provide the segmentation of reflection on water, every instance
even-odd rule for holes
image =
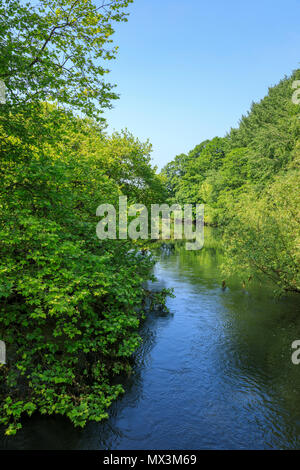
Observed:
[[[15,438],[2,438],[1,447],[8,449],[217,449],[229,449],[300,448],[300,367],[291,363],[291,343],[296,339],[300,339],[299,299],[295,297],[274,301],[266,288],[255,285],[249,293],[236,283],[224,291],[220,288],[222,280],[219,267],[221,260],[216,241],[209,236],[206,248],[198,252],[187,252],[183,245],[163,252],[156,267],[157,282],[152,288],[174,287],[176,298],[168,300],[172,315],[162,316],[153,312],[144,324],[142,334],[144,342],[137,354],[135,372],[126,380],[126,394],[112,406],[109,420],[101,424],[90,423],[84,430],[75,430],[67,420],[56,417],[44,418],[37,416],[25,421],[23,429]]]

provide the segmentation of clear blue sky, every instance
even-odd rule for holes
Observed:
[[[115,43],[120,47],[117,60],[110,64],[110,81],[118,85],[117,92],[122,96],[114,104],[114,109],[105,113],[111,131],[127,127],[134,135],[142,140],[149,138],[153,146],[153,162],[160,168],[179,154],[188,151],[205,139],[224,135],[232,127],[237,126],[240,117],[247,112],[252,102],[261,99],[267,92],[268,88],[300,66],[300,0],[136,0],[129,8],[130,13],[129,22],[116,26]]]

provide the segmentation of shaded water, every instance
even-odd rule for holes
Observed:
[[[44,418],[37,416],[25,421],[23,428],[15,438],[2,438],[1,449],[215,449],[266,449],[271,448],[300,449],[300,367],[291,363],[291,343],[296,339],[300,339],[299,298],[292,298],[274,301],[267,289],[257,286],[247,293],[238,283],[222,291],[219,265],[222,257],[217,250],[208,247],[198,252],[186,252],[183,246],[168,254],[162,254],[156,268],[157,281],[153,288],[174,287],[176,298],[167,301],[171,314],[163,316],[153,311],[143,326],[143,345],[137,356],[135,372],[127,381],[125,395],[111,407],[111,418],[103,424],[90,423],[84,430],[76,430],[64,419],[56,417]]]

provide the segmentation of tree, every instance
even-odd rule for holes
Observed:
[[[235,272],[243,281],[254,278],[270,282],[277,295],[289,292],[300,293],[300,197],[298,189],[300,184],[300,174],[298,170],[292,170],[285,175],[276,178],[271,187],[266,190],[264,194],[258,197],[254,192],[244,194],[238,202],[231,207],[231,221],[226,228],[224,241],[226,260],[224,267],[228,277]]]
[[[0,106],[0,336],[7,346],[7,365],[0,365],[0,423],[5,426],[7,434],[14,434],[21,426],[22,416],[37,411],[43,414],[58,414],[66,416],[77,426],[84,426],[88,420],[100,421],[108,416],[107,409],[123,390],[117,379],[119,375],[130,371],[132,354],[142,341],[137,330],[145,315],[143,307],[147,293],[143,284],[152,277],[153,260],[146,256],[136,257],[137,245],[131,240],[98,240],[96,236],[96,209],[100,204],[109,203],[116,207],[120,195],[125,194],[132,200],[137,196],[147,205],[150,199],[160,200],[162,185],[151,165],[149,143],[141,143],[127,132],[107,137],[102,125],[94,119],[113,97],[110,87],[102,82],[104,71],[95,61],[113,57],[104,48],[112,32],[111,22],[125,19],[119,10],[130,2],[114,0],[97,8],[90,0],[66,0],[50,1],[42,0],[37,9],[14,1],[1,4],[0,35],[5,46],[0,55],[1,72],[8,86],[7,104]],[[84,118],[71,111],[81,109]],[[158,295],[160,304],[165,296],[163,291]]]
[[[133,0],[123,0],[103,1],[97,6],[90,0],[39,0],[35,6],[16,0],[0,1],[0,38],[1,44],[0,67],[0,79],[4,81],[7,88],[7,107],[15,107],[30,103],[38,103],[42,101],[54,101],[60,104],[83,112],[90,117],[99,118],[103,109],[111,106],[111,100],[117,98],[112,86],[103,79],[108,72],[103,63],[116,57],[117,47],[111,47],[114,22],[127,21],[126,13],[122,10]]]
[[[189,153],[184,159],[176,157],[173,162],[169,163],[164,171],[168,186],[172,189],[173,201],[181,203],[205,202],[205,220],[207,224],[218,225],[224,233],[226,255],[225,272],[241,274],[243,280],[256,276],[274,282],[277,293],[290,292],[299,292],[299,264],[298,248],[299,244],[298,205],[299,170],[300,106],[298,102],[294,103],[291,99],[295,89],[294,82],[300,78],[300,70],[296,70],[290,77],[284,79],[277,85],[269,89],[268,95],[258,103],[253,103],[250,112],[242,117],[238,129],[232,129],[223,139],[217,138],[203,142]],[[183,169],[178,166],[184,160]],[[180,175],[175,173],[180,169]]]

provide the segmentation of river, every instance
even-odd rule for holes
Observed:
[[[236,282],[229,285],[225,290],[221,289],[222,277],[220,271],[222,256],[217,246],[209,245],[199,252],[187,252],[183,244],[170,251],[162,251],[155,269],[157,280],[153,288],[173,287],[176,297],[168,300],[169,314],[151,312],[142,328],[143,345],[137,354],[134,372],[125,382],[126,394],[111,407],[109,420],[100,424],[91,423],[83,430],[74,429],[66,419],[58,417],[41,417],[37,415],[24,421],[22,430],[14,437],[3,437],[0,444],[1,449],[187,449],[300,449],[300,367],[291,363],[291,343],[296,339],[300,339],[300,316],[299,299],[295,297],[276,300],[265,286],[254,286],[248,291]]]

